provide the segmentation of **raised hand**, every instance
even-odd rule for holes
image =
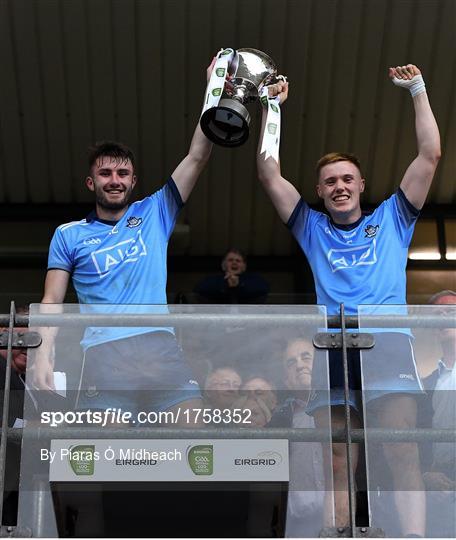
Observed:
[[[289,84],[287,81],[280,81],[276,83],[268,86],[269,97],[274,97],[279,96],[281,106],[285,102],[288,96]]]
[[[401,87],[408,89],[413,97],[425,91],[425,84],[421,72],[418,67],[412,64],[408,64],[403,66],[391,67],[389,69],[388,74],[394,84]]]

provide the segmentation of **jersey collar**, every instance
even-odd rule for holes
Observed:
[[[339,224],[333,221],[332,217],[330,215],[330,220],[333,226],[338,229],[346,231],[352,230],[357,227],[364,220],[365,216],[366,215],[361,215],[361,216],[356,222],[349,224]]]
[[[86,221],[89,222],[97,221],[104,224],[112,226],[115,226],[118,222],[119,221],[113,220],[108,220],[102,219],[98,217],[95,210],[92,210],[88,215],[86,218]]]

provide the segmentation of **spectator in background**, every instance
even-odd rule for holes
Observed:
[[[241,398],[235,402],[234,407],[237,408],[250,411],[250,415],[246,420],[249,422],[248,427],[264,427],[268,425],[272,417],[274,411],[277,405],[277,399],[276,390],[273,384],[262,376],[255,375],[249,377],[243,384],[241,388]]]
[[[8,422],[8,427],[22,427],[24,404],[25,376],[27,357],[27,348],[12,348],[10,379],[10,392]],[[17,514],[21,447],[15,441],[7,440],[7,455],[5,473],[4,486],[3,525],[9,525],[14,526],[17,522]],[[6,379],[6,371],[7,349],[0,349],[0,426],[2,425],[4,398],[4,391]],[[6,342],[7,336],[8,328],[0,328],[0,334],[4,335],[3,342]],[[28,328],[14,328],[14,332],[19,334],[27,332]],[[28,311],[24,308],[19,308],[16,312],[22,314]]]
[[[239,392],[242,383],[242,379],[239,373],[232,367],[228,366],[224,366],[215,369],[209,373],[206,379],[204,387],[204,399],[206,404],[213,408],[224,409],[232,407],[234,402],[239,398]]]
[[[238,248],[230,248],[223,257],[221,267],[223,274],[214,275],[206,277],[195,287],[194,292],[198,294],[201,303],[224,304],[245,304],[264,303],[269,290],[269,285],[260,275],[253,273],[246,272],[247,265],[245,256]]]
[[[251,427],[253,428],[264,427],[268,425],[272,417],[272,411],[264,399],[252,392],[247,392],[242,394],[240,398],[233,404],[233,409],[242,411],[243,421],[240,427]]]
[[[278,404],[277,394],[275,386],[267,379],[259,375],[254,375],[247,378],[244,382],[241,389],[244,393],[251,394],[262,399],[272,413]]]
[[[325,482],[324,478],[322,447],[321,443],[311,442],[291,442],[290,447],[290,483],[287,510],[286,537],[317,537],[323,525],[324,506],[325,496],[324,490]],[[282,358],[284,383],[288,396],[274,414],[269,426],[274,427],[315,428],[314,418],[305,411],[311,395],[312,374],[315,351],[313,344],[305,338],[294,338],[288,342]]]
[[[437,442],[432,445],[431,459],[423,474],[424,481],[427,492],[427,522],[426,537],[456,537],[456,447],[454,442],[445,443]],[[429,394],[427,403],[431,408],[432,428],[439,429],[454,429],[456,422],[456,328],[446,328],[442,327],[437,331],[442,351],[442,355],[438,362],[438,368],[422,382]],[[444,315],[456,316],[456,291],[445,290],[437,293],[430,298],[429,303],[438,306],[442,306],[438,313]]]
[[[12,427],[17,419],[23,419],[24,394],[25,384],[25,377],[27,358],[27,348],[12,348],[12,355],[11,364],[10,387],[11,392],[10,397],[10,403],[8,423],[9,427]],[[7,349],[0,349],[0,425],[3,413],[3,392],[5,385]],[[28,314],[28,309],[20,306],[15,312],[19,314]],[[14,332],[20,335],[28,331],[28,328],[14,328]],[[0,328],[0,333],[5,335],[6,340],[8,328]]]
[[[26,349],[13,349],[12,354],[12,358],[10,380],[10,402],[8,420],[8,426],[12,427],[18,418],[23,419],[24,391],[24,379],[26,356]],[[5,348],[0,351],[0,424],[1,426],[3,411],[3,400],[4,398],[3,391],[5,387],[6,365],[6,360],[7,352]],[[2,334],[7,329],[0,329]]]

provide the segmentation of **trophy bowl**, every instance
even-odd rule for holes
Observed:
[[[201,117],[200,124],[203,132],[209,140],[216,144],[227,147],[236,147],[241,145],[247,140],[249,135],[250,115],[245,105],[258,99],[263,86],[272,83],[277,73],[277,69],[273,60],[264,52],[251,48],[243,48],[237,50],[232,61],[228,67],[228,75],[222,96],[217,107],[213,107],[205,111]]]

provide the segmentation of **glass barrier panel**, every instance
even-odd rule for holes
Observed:
[[[375,339],[374,348],[361,351],[361,363],[366,449],[368,491],[372,526],[382,528],[388,537],[404,537],[408,535],[452,538],[456,536],[456,501],[455,497],[456,445],[454,436],[456,423],[456,371],[454,367],[456,356],[456,305],[429,305],[425,306],[362,306],[359,310],[359,324],[361,331],[371,331]]]
[[[30,305],[30,330],[41,333],[42,345],[29,351],[22,451],[18,526],[30,529],[34,537],[73,536],[267,536],[316,537],[324,526],[334,526],[328,397],[329,387],[327,352],[314,348],[312,338],[326,329],[326,309],[319,306],[244,305],[234,306],[180,304],[164,306],[56,305]],[[318,428],[312,414],[317,407],[320,411]]]

